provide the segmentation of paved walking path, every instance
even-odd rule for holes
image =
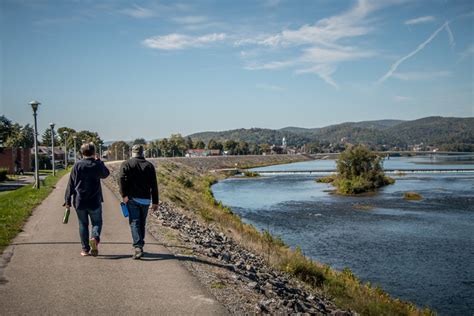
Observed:
[[[131,236],[127,220],[120,213],[119,202],[109,189],[103,186],[105,202],[103,206],[104,223],[98,257],[81,257],[77,218],[72,210],[68,225],[62,224],[64,189],[67,183],[67,176],[58,182],[57,187],[47,199],[33,212],[23,231],[5,251],[0,264],[0,315],[17,314],[60,314],[65,315],[88,314],[104,314],[205,315],[220,315],[228,313],[177,260],[162,246],[156,243],[151,236],[147,234],[145,250],[148,254],[141,260],[131,260]]]

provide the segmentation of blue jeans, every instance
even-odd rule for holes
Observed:
[[[129,198],[127,205],[129,212],[129,221],[133,242],[133,246],[136,248],[143,248],[145,241],[144,242],[145,234],[146,219],[148,213],[149,205],[141,204]]]
[[[100,208],[94,209],[75,209],[78,217],[80,238],[81,238],[82,249],[86,251],[90,251],[89,240],[89,216],[91,221],[92,227],[91,238],[95,238],[99,243],[100,239],[100,235],[102,227],[102,206],[98,207]]]

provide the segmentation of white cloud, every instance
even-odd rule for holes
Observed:
[[[331,48],[332,49],[316,47],[312,47],[304,50],[301,59],[303,61],[314,63],[326,64],[329,63],[337,63],[345,61],[354,60],[371,57],[372,57],[378,54],[374,51],[366,50],[361,50],[349,47]]]
[[[146,39],[142,42],[146,47],[163,50],[177,50],[186,48],[197,47],[201,47],[207,44],[224,40],[226,37],[226,33],[214,33],[201,36],[192,36],[174,33],[167,35],[161,36],[157,36]]]
[[[433,16],[424,16],[420,17],[407,20],[403,23],[406,25],[412,25],[426,23],[432,22],[436,20],[437,19]]]
[[[425,41],[420,44],[419,44],[417,48],[401,58],[394,63],[392,65],[387,73],[381,77],[378,81],[378,83],[381,83],[390,78],[400,65],[407,60],[415,55],[426,47],[443,29],[447,30],[448,34],[451,34],[450,37],[450,41],[451,45],[454,42],[451,42],[451,37],[452,33],[450,33],[449,24],[449,22],[445,22],[445,23],[431,34]]]
[[[248,70],[269,70],[280,69],[295,65],[298,62],[291,60],[287,60],[289,61],[274,61],[266,63],[251,63],[245,66],[244,68]]]
[[[241,50],[239,54],[240,57],[245,59],[248,58],[253,58],[259,55],[257,50]]]
[[[321,65],[317,65],[313,67],[309,68],[296,70],[296,73],[299,74],[313,73],[316,74],[323,80],[337,89],[339,89],[339,86],[332,77],[333,73],[336,71],[336,67],[332,65],[328,65],[322,64]]]
[[[256,88],[271,91],[285,91],[286,89],[282,87],[274,85],[262,83],[258,83],[260,84],[256,84]]]
[[[208,21],[208,18],[205,16],[184,16],[180,17],[177,17],[173,18],[173,21],[180,24],[198,24],[203,23]]]
[[[121,10],[121,13],[132,17],[141,19],[146,18],[155,17],[156,13],[154,10],[136,5],[133,6],[135,7]]]
[[[452,75],[453,74],[449,71],[439,71],[435,72],[415,72],[393,73],[392,75],[393,77],[401,80],[408,81],[416,81],[431,80],[439,78],[448,77]]]
[[[397,95],[393,97],[394,101],[399,102],[405,102],[412,101],[413,99],[412,97],[406,96]]]
[[[248,64],[244,67],[251,70],[262,69],[279,69],[292,66],[302,67],[296,73],[314,73],[330,85],[339,87],[332,77],[339,63],[354,60],[376,56],[377,52],[367,49],[347,45],[348,40],[366,35],[374,30],[370,14],[386,6],[405,1],[403,0],[380,1],[368,0],[358,0],[355,6],[341,14],[322,19],[313,24],[307,24],[295,29],[287,29],[275,34],[259,35],[253,37],[241,38],[233,43],[237,46],[256,45],[273,49],[297,49],[298,56],[290,57],[286,60],[265,62],[261,61]],[[290,54],[294,54],[293,50]]]

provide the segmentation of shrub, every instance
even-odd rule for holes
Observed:
[[[177,177],[177,181],[185,187],[188,188],[192,188],[194,186],[192,180],[184,175],[180,175]]]
[[[329,175],[331,176],[320,177],[322,178],[317,178],[316,181],[318,183],[332,183],[336,180],[336,176],[334,175]]]
[[[249,171],[245,171],[244,174],[245,177],[259,177],[260,175],[256,172]]]
[[[338,173],[335,179],[332,183],[336,186],[339,194],[359,194],[377,189],[385,185],[392,184],[396,181],[384,175],[382,164],[382,158],[366,148],[366,147],[359,145],[348,148],[342,153],[340,155],[337,161],[337,171]]]

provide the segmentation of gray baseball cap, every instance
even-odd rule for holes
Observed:
[[[134,156],[143,156],[144,149],[143,145],[140,145],[136,144],[138,145],[133,145],[132,150],[133,157]]]

